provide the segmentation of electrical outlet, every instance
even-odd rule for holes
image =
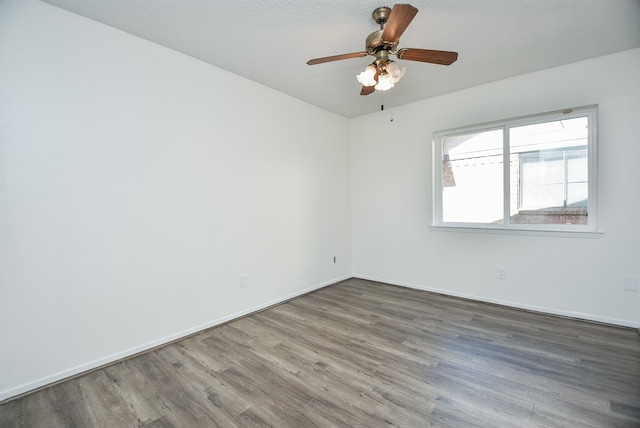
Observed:
[[[503,267],[496,267],[496,279],[502,280],[506,280],[506,275],[507,269]]]
[[[247,274],[241,274],[240,277],[240,287],[243,288],[247,287]]]

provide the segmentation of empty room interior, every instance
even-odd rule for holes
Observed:
[[[640,0],[574,0],[529,2],[440,0],[385,5],[378,2],[302,2],[0,0],[0,427],[107,426],[243,426],[640,427],[640,132]]]

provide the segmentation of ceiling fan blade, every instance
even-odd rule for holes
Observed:
[[[449,65],[456,61],[458,57],[458,52],[433,50],[408,48],[404,48],[397,51],[397,57],[400,59],[424,62],[445,65]]]
[[[417,13],[418,9],[409,4],[396,4],[393,8],[385,27],[381,38],[384,42],[397,43],[399,39],[413,19]]]
[[[329,62],[347,59],[363,57],[369,54],[366,52],[356,52],[352,53],[337,55],[326,57],[312,59],[306,62],[309,65],[314,65]]]
[[[361,95],[366,96],[364,95],[368,95],[374,92],[375,90],[375,86],[362,86],[362,88],[360,94]]]

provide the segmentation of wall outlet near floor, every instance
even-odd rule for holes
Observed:
[[[247,287],[247,274],[240,274],[239,279],[240,277],[240,287],[243,288]]]
[[[507,269],[503,267],[496,267],[496,279],[502,280],[506,280],[506,277]]]
[[[637,292],[638,290],[638,281],[639,281],[638,277],[630,276],[626,276],[625,279],[624,290],[628,291]]]

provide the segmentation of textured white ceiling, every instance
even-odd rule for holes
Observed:
[[[379,110],[381,101],[380,91],[365,97],[359,95],[360,87],[355,77],[373,58],[367,57],[311,66],[305,65],[308,59],[364,50],[365,36],[379,28],[370,15],[374,9],[385,4],[377,0],[350,1],[342,0],[275,0],[267,2],[251,0],[42,0],[49,3],[199,59],[346,117],[353,117]],[[405,77],[390,91],[385,94],[385,104],[399,105],[508,77],[633,48],[640,47],[640,0],[412,0],[420,11],[400,40],[400,47],[459,51],[459,60],[449,67],[402,60],[407,69]]]

